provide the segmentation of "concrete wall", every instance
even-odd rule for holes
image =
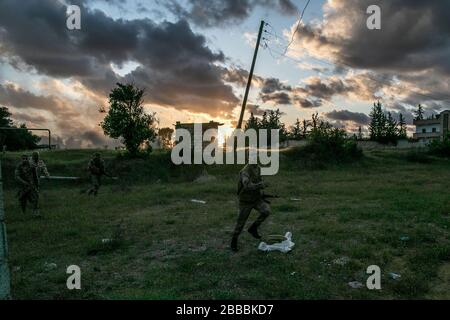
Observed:
[[[427,142],[423,141],[415,142],[410,142],[409,140],[403,139],[405,140],[399,140],[397,146],[389,145],[385,145],[378,143],[374,141],[357,141],[357,144],[360,148],[365,149],[404,149],[417,148],[426,147],[427,143]]]

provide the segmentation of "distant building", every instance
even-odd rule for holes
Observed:
[[[206,142],[200,137],[195,137],[194,132],[194,126],[200,124],[202,125],[202,137],[207,130],[212,129],[218,130],[219,127],[225,125],[222,123],[217,122],[213,121],[208,122],[210,123],[185,123],[177,122],[175,126],[175,130],[184,129],[190,132],[191,138],[191,143],[192,149],[194,146],[197,138],[198,139],[202,139],[203,140],[197,142],[203,145],[203,149],[211,143],[211,142],[206,141]],[[219,138],[214,136],[212,140],[217,139]]]
[[[424,141],[428,141],[432,140],[439,139],[443,140],[446,135],[450,132],[450,125],[449,120],[450,114],[450,110],[447,110],[440,113],[436,118],[423,120],[414,120],[414,124],[416,127],[416,131],[414,134],[414,139],[416,139]]]

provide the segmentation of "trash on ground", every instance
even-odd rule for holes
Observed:
[[[294,246],[296,244],[291,241],[292,237],[292,233],[291,232],[287,232],[284,237],[284,241],[278,243],[270,244],[270,245],[265,242],[261,242],[257,248],[261,251],[267,252],[274,251],[279,251],[285,253],[290,252]]]
[[[338,265],[343,266],[349,263],[350,262],[350,258],[345,256],[334,260],[333,259],[333,263]]]
[[[289,200],[297,202],[301,201],[301,199],[297,198],[292,198]]]
[[[113,239],[102,239],[102,243],[105,244],[112,243],[113,241]]]
[[[296,275],[296,272],[293,272],[289,275],[294,276]]]
[[[410,239],[411,238],[407,236],[404,236],[400,237],[400,240],[403,241],[409,241]]]
[[[206,204],[206,201],[194,199],[189,200],[193,203],[204,204]]]
[[[352,281],[354,282],[349,282],[348,284],[351,288],[355,289],[359,289],[364,287],[364,286],[361,282],[357,281]]]
[[[269,235],[263,239],[265,240],[264,242],[270,245],[281,242],[285,241],[286,239],[285,235]]]
[[[389,277],[394,280],[397,280],[401,278],[401,275],[396,273],[391,273],[393,272],[389,273]]]
[[[53,270],[57,268],[57,264],[53,263],[50,263],[46,262],[45,261],[44,266],[45,271],[49,271]]]

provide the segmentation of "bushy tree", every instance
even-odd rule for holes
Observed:
[[[26,150],[31,150],[37,148],[37,144],[40,140],[39,136],[33,135],[29,130],[0,130],[0,142],[1,146],[6,146],[7,150],[13,151]],[[17,127],[11,118],[11,114],[7,107],[0,107],[0,127],[10,128],[14,128],[27,129],[24,123]]]
[[[255,114],[251,113],[249,120],[247,121],[245,126],[245,130],[251,129],[258,130],[260,126],[260,122],[258,118],[253,115]]]
[[[303,138],[302,133],[302,129],[300,120],[297,117],[296,121],[293,126],[290,127],[289,134],[288,134],[290,139],[295,140],[300,140]]]
[[[407,138],[407,130],[406,121],[402,113],[400,113],[399,118],[398,124],[399,128],[399,137],[403,139]]]
[[[167,128],[169,127],[165,128],[162,128],[158,130],[158,136],[161,142],[163,148],[168,149],[170,149],[172,146],[172,138],[174,131],[172,128]]]
[[[281,120],[282,115],[279,109],[275,110],[265,111],[262,116],[262,119],[260,120],[251,113],[251,115],[245,126],[245,130],[251,129],[260,130],[260,129],[273,130],[271,129],[279,130],[280,141],[285,141],[288,137],[288,132],[285,125]],[[270,134],[267,138],[270,139]],[[270,141],[267,142],[270,144]]]
[[[391,143],[396,144],[399,138],[406,138],[406,123],[404,118],[402,114],[400,114],[399,121],[395,120],[390,112],[386,113],[384,112],[381,102],[376,102],[370,114],[371,120],[369,127],[370,135],[370,140],[385,144]]]
[[[117,83],[117,87],[112,90],[109,96],[109,109],[103,121],[100,125],[104,131],[105,135],[115,139],[122,139],[128,152],[133,156],[137,154],[141,145],[154,141],[156,134],[155,125],[157,121],[155,114],[146,114],[143,107],[144,99],[144,90],[138,88],[131,84],[125,84]],[[106,112],[104,109],[99,111]]]

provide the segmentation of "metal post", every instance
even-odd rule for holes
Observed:
[[[1,160],[0,162],[0,300],[6,300],[11,298],[10,291],[10,276],[8,264],[8,249],[6,232],[5,217],[3,198],[3,183],[1,169]]]

